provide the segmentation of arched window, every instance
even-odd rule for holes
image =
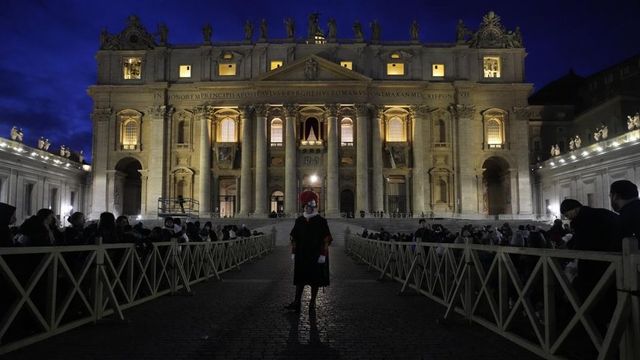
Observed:
[[[501,148],[503,144],[503,133],[502,124],[501,120],[496,118],[492,118],[486,121],[486,131],[487,143],[489,148]]]
[[[220,142],[237,142],[236,129],[236,124],[234,120],[230,118],[226,118],[221,121],[220,125],[221,129],[220,136]]]
[[[176,196],[181,196],[185,197],[186,191],[186,185],[185,180],[182,179],[177,182],[176,191]]]
[[[271,195],[271,203],[270,210],[273,214],[274,211],[276,214],[280,214],[284,212],[284,193],[281,191],[274,191]]]
[[[271,146],[282,146],[283,140],[283,123],[281,119],[279,118],[274,118],[271,122]]]
[[[311,117],[306,119],[304,123],[303,130],[303,138],[301,142],[302,145],[322,145],[322,135],[320,127],[320,122],[315,117]]]
[[[138,142],[138,135],[139,125],[137,119],[128,119],[123,122],[122,127],[122,148],[130,150],[137,148]]]
[[[404,128],[404,121],[399,117],[394,117],[389,120],[388,124],[387,141],[390,142],[401,142],[406,141],[405,133]]]
[[[353,121],[349,118],[345,118],[341,120],[341,145],[344,146],[353,146]]]

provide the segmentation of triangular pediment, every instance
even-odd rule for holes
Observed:
[[[258,81],[315,81],[320,82],[343,81],[371,81],[372,79],[357,72],[348,69],[316,55],[310,55],[271,71],[261,76]]]

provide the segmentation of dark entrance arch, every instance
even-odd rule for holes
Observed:
[[[483,164],[482,168],[484,169],[483,174],[483,211],[490,215],[507,214],[511,214],[511,193],[509,165],[505,159],[498,157],[489,157]]]
[[[354,195],[353,191],[346,189],[348,190],[343,190],[340,195],[340,211],[341,213],[345,213],[348,217],[353,217],[354,215]]]
[[[136,215],[141,214],[141,189],[142,187],[140,171],[142,167],[139,161],[133,158],[128,157],[120,160],[116,166],[115,170],[117,170],[119,176],[117,178],[115,186],[116,186],[116,191],[121,194],[120,203],[121,215]]]

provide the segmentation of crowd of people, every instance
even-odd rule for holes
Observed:
[[[202,242],[235,239],[239,237],[246,237],[262,234],[256,231],[251,232],[244,224],[240,227],[236,225],[214,225],[209,220],[203,225],[198,221],[183,223],[181,218],[164,217],[163,227],[146,228],[141,221],[131,226],[126,216],[115,217],[112,212],[105,212],[101,214],[98,221],[87,223],[85,215],[80,212],[73,213],[67,219],[69,226],[63,228],[59,226],[57,216],[49,209],[41,209],[35,215],[28,218],[19,226],[13,226],[16,220],[15,207],[0,202],[0,247],[21,246],[91,245],[102,243],[124,243],[145,244],[168,241],[175,239],[179,242]]]

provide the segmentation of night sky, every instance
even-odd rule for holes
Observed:
[[[91,152],[91,101],[85,90],[96,80],[95,54],[98,49],[100,30],[105,26],[111,34],[122,31],[130,14],[137,14],[150,32],[155,33],[157,24],[164,21],[169,29],[169,42],[175,44],[196,44],[202,41],[201,29],[205,23],[212,23],[214,47],[216,41],[240,41],[243,36],[243,24],[246,19],[253,20],[255,30],[263,17],[269,22],[269,37],[285,38],[283,18],[294,17],[296,24],[296,36],[306,36],[307,14],[319,11],[321,28],[326,31],[328,18],[335,17],[338,27],[338,38],[352,38],[352,25],[355,20],[362,22],[366,40],[370,34],[368,23],[376,19],[380,22],[382,40],[409,40],[409,25],[415,18],[420,25],[421,42],[455,42],[456,21],[461,18],[473,31],[477,30],[483,15],[491,10],[495,11],[509,31],[520,25],[528,55],[526,59],[526,79],[538,89],[573,69],[580,75],[588,75],[639,53],[640,0],[585,1],[581,0],[539,0],[523,4],[519,1],[462,1],[302,0],[264,1],[207,1],[185,0],[178,1],[144,0],[75,1],[69,0],[3,0],[0,9],[0,136],[8,138],[13,124],[24,129],[26,143],[34,147],[39,136],[50,137],[53,150],[64,144],[76,151],[82,148],[87,155]]]

